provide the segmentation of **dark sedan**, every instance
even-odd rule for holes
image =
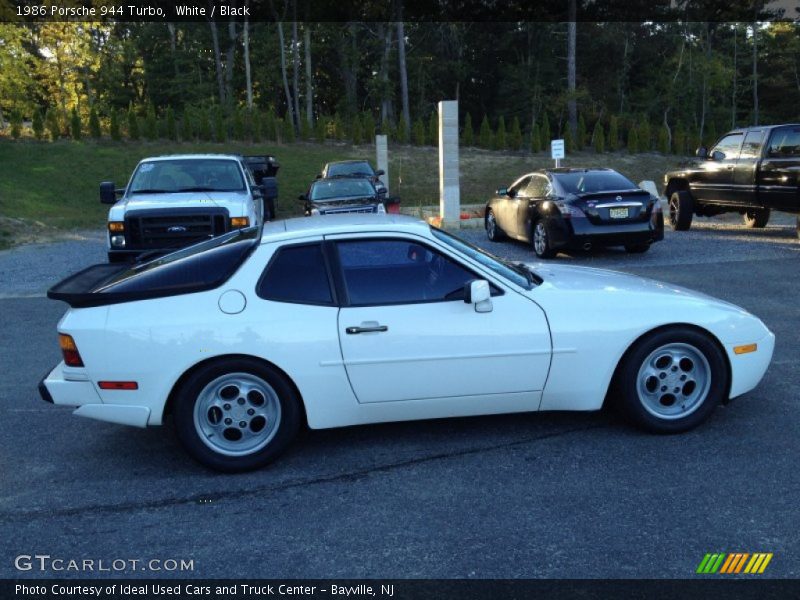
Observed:
[[[325,164],[321,173],[316,177],[321,178],[346,177],[361,177],[370,179],[379,194],[386,194],[387,190],[380,177],[385,174],[383,170],[375,170],[369,161],[365,159],[354,160],[338,161]]]
[[[344,178],[335,177],[318,179],[312,183],[308,192],[299,196],[300,200],[304,202],[304,212],[306,216],[345,213],[385,213],[384,195],[379,194],[370,179],[350,177]]]
[[[552,258],[562,249],[590,249],[595,246],[624,246],[628,252],[639,253],[647,251],[652,243],[663,239],[663,216],[659,199],[652,196],[619,173],[611,169],[598,169],[555,168],[541,170],[524,175],[507,188],[500,188],[486,206],[485,225],[489,240],[498,241],[507,236],[531,244],[538,258]]]

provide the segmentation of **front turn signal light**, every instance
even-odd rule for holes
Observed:
[[[71,367],[83,367],[84,364],[73,339],[70,335],[64,334],[59,334],[59,342],[65,364]]]
[[[124,232],[125,228],[124,226],[124,222],[118,222],[112,221],[108,223],[108,230],[113,233],[120,233]]]
[[[757,346],[756,342],[751,344],[742,345],[734,347],[734,354],[738,355],[750,353],[757,351]]]
[[[231,228],[234,229],[241,228],[245,228],[249,226],[249,217],[234,217],[230,219]]]

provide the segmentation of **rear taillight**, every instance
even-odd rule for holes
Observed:
[[[59,334],[59,342],[62,352],[65,364],[71,367],[83,367],[84,364],[73,339],[70,335],[64,334]]]

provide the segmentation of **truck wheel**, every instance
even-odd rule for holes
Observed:
[[[743,216],[744,225],[749,228],[764,228],[768,223],[770,216],[770,208],[765,208],[763,209],[756,209],[748,210]]]
[[[693,201],[689,191],[676,191],[671,196],[669,200],[669,221],[674,230],[681,231],[689,229],[691,225],[693,216]]]

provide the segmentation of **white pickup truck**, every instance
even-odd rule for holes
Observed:
[[[276,175],[279,165],[272,156],[248,156],[217,154],[196,154],[192,155],[174,155],[146,158],[138,164],[125,188],[116,189],[113,182],[100,183],[100,202],[111,205],[108,218],[107,246],[109,263],[133,260],[142,255],[154,256],[237,229],[257,225],[274,218],[277,193]]]

